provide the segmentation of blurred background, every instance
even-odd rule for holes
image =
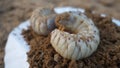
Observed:
[[[4,64],[3,60],[4,56],[4,49],[7,39],[7,38],[9,34],[12,30],[13,29],[17,26],[22,22],[30,18],[31,14],[31,13],[35,8],[39,7],[43,7],[47,6],[56,7],[68,6],[79,7],[95,11],[97,13],[104,13],[108,15],[109,16],[114,17],[120,20],[120,0],[0,0],[0,68],[4,68]]]

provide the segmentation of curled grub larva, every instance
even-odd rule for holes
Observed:
[[[47,33],[50,33],[55,27],[54,21],[55,19],[55,13],[52,9],[46,8],[41,8],[43,7],[39,8],[38,8],[34,11],[33,12],[31,17],[30,20],[32,28],[36,33],[41,35],[45,35],[45,36],[49,34]]]
[[[80,59],[90,56],[97,48],[99,44],[100,40],[99,34],[99,30],[97,28],[94,24],[93,21],[83,14],[79,12],[69,12],[71,13],[65,12],[67,13],[63,13],[58,15],[57,16],[55,20],[56,26],[59,28],[54,30],[51,33],[51,39],[50,41],[53,47],[56,51],[57,52],[62,56],[65,58],[77,60]]]

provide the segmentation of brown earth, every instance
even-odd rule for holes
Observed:
[[[27,20],[31,16],[31,12],[36,8],[40,6],[44,7],[45,6],[57,7],[58,6],[72,6],[85,8],[96,11],[98,13],[105,13],[109,15],[110,16],[114,17],[118,19],[120,19],[120,7],[119,9],[120,4],[120,0],[88,0],[90,1],[86,0],[0,0],[0,68],[3,68],[4,66],[3,60],[4,54],[4,49],[7,39],[8,35],[12,29],[18,25],[23,21]]]
[[[118,27],[114,24],[112,22],[110,17],[99,17],[101,16],[97,14],[93,14],[90,12],[86,12],[86,13],[95,23],[95,24],[98,28],[100,32],[100,40],[101,40],[99,45],[97,51],[94,53],[89,57],[75,61],[76,60],[69,60],[62,57],[58,54],[52,46],[50,42],[50,35],[47,36],[47,37],[39,35],[36,34],[31,28],[31,26],[28,30],[24,30],[22,34],[23,34],[26,40],[30,46],[31,48],[30,52],[28,52],[28,61],[30,65],[30,68],[111,68],[120,68],[120,27]]]

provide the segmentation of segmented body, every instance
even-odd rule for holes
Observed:
[[[51,33],[51,39],[50,41],[53,47],[56,51],[57,52],[62,56],[65,58],[77,60],[80,59],[90,56],[97,48],[100,41],[99,32],[99,31],[95,25],[94,24],[92,20],[88,18],[83,14],[76,12],[72,12],[70,13],[64,13],[57,16],[56,21],[58,24],[62,24],[63,27],[64,25],[64,29],[68,30],[66,31],[62,31],[58,29],[53,30]],[[67,32],[67,31],[71,31],[72,33]]]
[[[49,34],[50,33],[51,33],[51,37],[50,41],[53,47],[56,51],[57,52],[62,56],[65,58],[77,60],[80,59],[90,56],[97,48],[99,44],[100,40],[99,34],[99,30],[97,28],[94,24],[92,20],[87,17],[83,14],[78,11],[79,12],[68,12],[56,15],[52,9],[46,8],[39,8],[35,10],[32,15],[30,21],[31,21],[31,25],[34,31],[39,34],[41,35],[45,35],[45,36]],[[56,27],[57,25],[58,29]]]
[[[38,8],[34,11],[33,12],[33,13],[30,19],[31,24],[34,31],[39,34],[41,35],[45,35],[45,36],[49,34],[55,27],[54,21],[55,15],[54,11],[52,9],[46,8]]]

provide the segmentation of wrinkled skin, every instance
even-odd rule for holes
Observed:
[[[46,36],[54,29],[55,29],[55,15],[56,15],[54,11],[52,9],[48,8],[38,8],[34,11],[33,12],[33,13],[30,19],[31,23],[31,25],[33,29],[37,34],[41,35]]]

